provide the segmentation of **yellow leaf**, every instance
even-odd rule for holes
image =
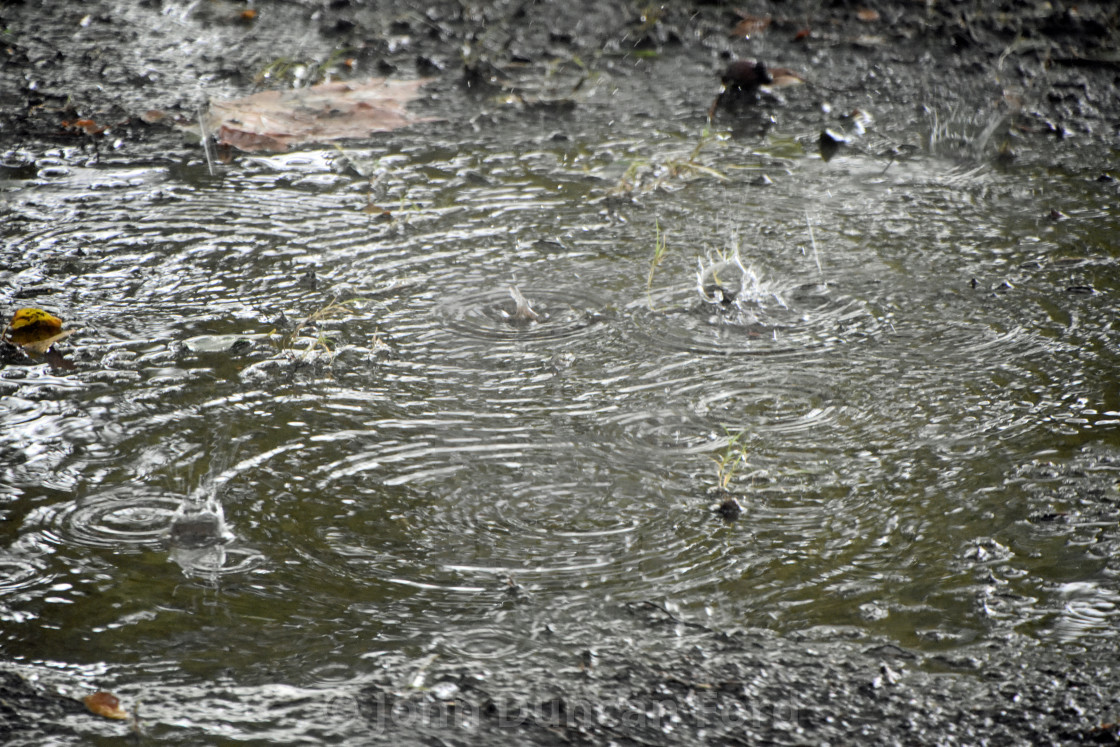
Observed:
[[[16,311],[8,325],[9,340],[14,343],[22,345],[38,342],[57,335],[61,332],[62,320],[40,309],[32,308],[21,308]]]
[[[111,693],[100,691],[83,697],[83,701],[89,711],[95,714],[109,719],[124,720],[129,718],[128,713],[121,707],[119,699]]]

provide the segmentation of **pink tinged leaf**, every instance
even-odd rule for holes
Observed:
[[[419,88],[432,79],[420,79],[407,81],[378,78],[360,82],[333,82],[302,89],[263,92],[237,100],[212,102],[210,109],[208,129],[216,134],[219,143],[245,150],[283,151],[294,145],[363,138],[373,133],[388,131],[434,119],[410,114],[405,105],[419,96]]]

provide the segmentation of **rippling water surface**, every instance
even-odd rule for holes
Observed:
[[[721,138],[704,156],[729,179],[681,174],[658,189],[621,190],[628,152],[648,159],[681,147],[675,133],[650,131],[632,141],[488,140],[454,151],[405,136],[349,155],[375,177],[354,176],[334,150],[238,159],[212,178],[201,163],[87,161],[78,152],[9,153],[1,248],[5,307],[44,306],[78,330],[64,348],[74,370],[11,364],[0,370],[0,650],[17,661],[104,665],[120,693],[149,692],[148,720],[225,721],[230,733],[269,738],[263,715],[276,703],[355,684],[383,657],[436,655],[470,661],[560,656],[572,643],[544,635],[559,620],[594,634],[626,602],[668,603],[716,628],[754,627],[789,633],[822,625],[886,635],[907,646],[944,648],[1019,631],[1046,641],[1114,636],[1120,403],[1115,386],[1118,215],[1113,193],[1086,176],[961,162],[930,151],[893,164],[852,152],[827,163],[784,142]],[[703,297],[696,276],[737,252],[749,276],[730,303]],[[720,457],[735,468],[723,475],[744,511],[733,523],[717,516]],[[536,318],[518,319],[510,286],[529,299]],[[667,253],[649,278],[658,232],[667,238]],[[175,711],[175,688],[206,690]]]

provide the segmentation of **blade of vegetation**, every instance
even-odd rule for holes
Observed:
[[[652,285],[655,273],[657,268],[663,259],[667,251],[667,236],[660,231],[659,222],[655,222],[655,251],[651,260],[649,272],[647,279],[647,299],[651,310],[654,310],[654,304],[652,298]]]

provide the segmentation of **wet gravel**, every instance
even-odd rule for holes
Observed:
[[[428,670],[424,688],[400,688],[400,672],[386,672],[385,684],[366,687],[354,704],[370,733],[394,743],[439,744],[509,743],[556,744],[876,744],[1009,745],[1112,744],[1118,741],[1116,725],[1098,720],[1098,714],[1115,713],[1120,699],[1114,686],[1114,666],[1089,653],[1071,657],[1044,650],[1034,642],[1018,639],[961,653],[925,657],[887,643],[860,640],[852,631],[822,630],[781,638],[758,632],[696,634],[695,629],[653,609],[634,609],[635,634],[666,646],[657,659],[632,657],[623,641],[599,641],[600,646],[575,657],[566,671],[492,669]],[[840,641],[848,633],[857,640]]]

